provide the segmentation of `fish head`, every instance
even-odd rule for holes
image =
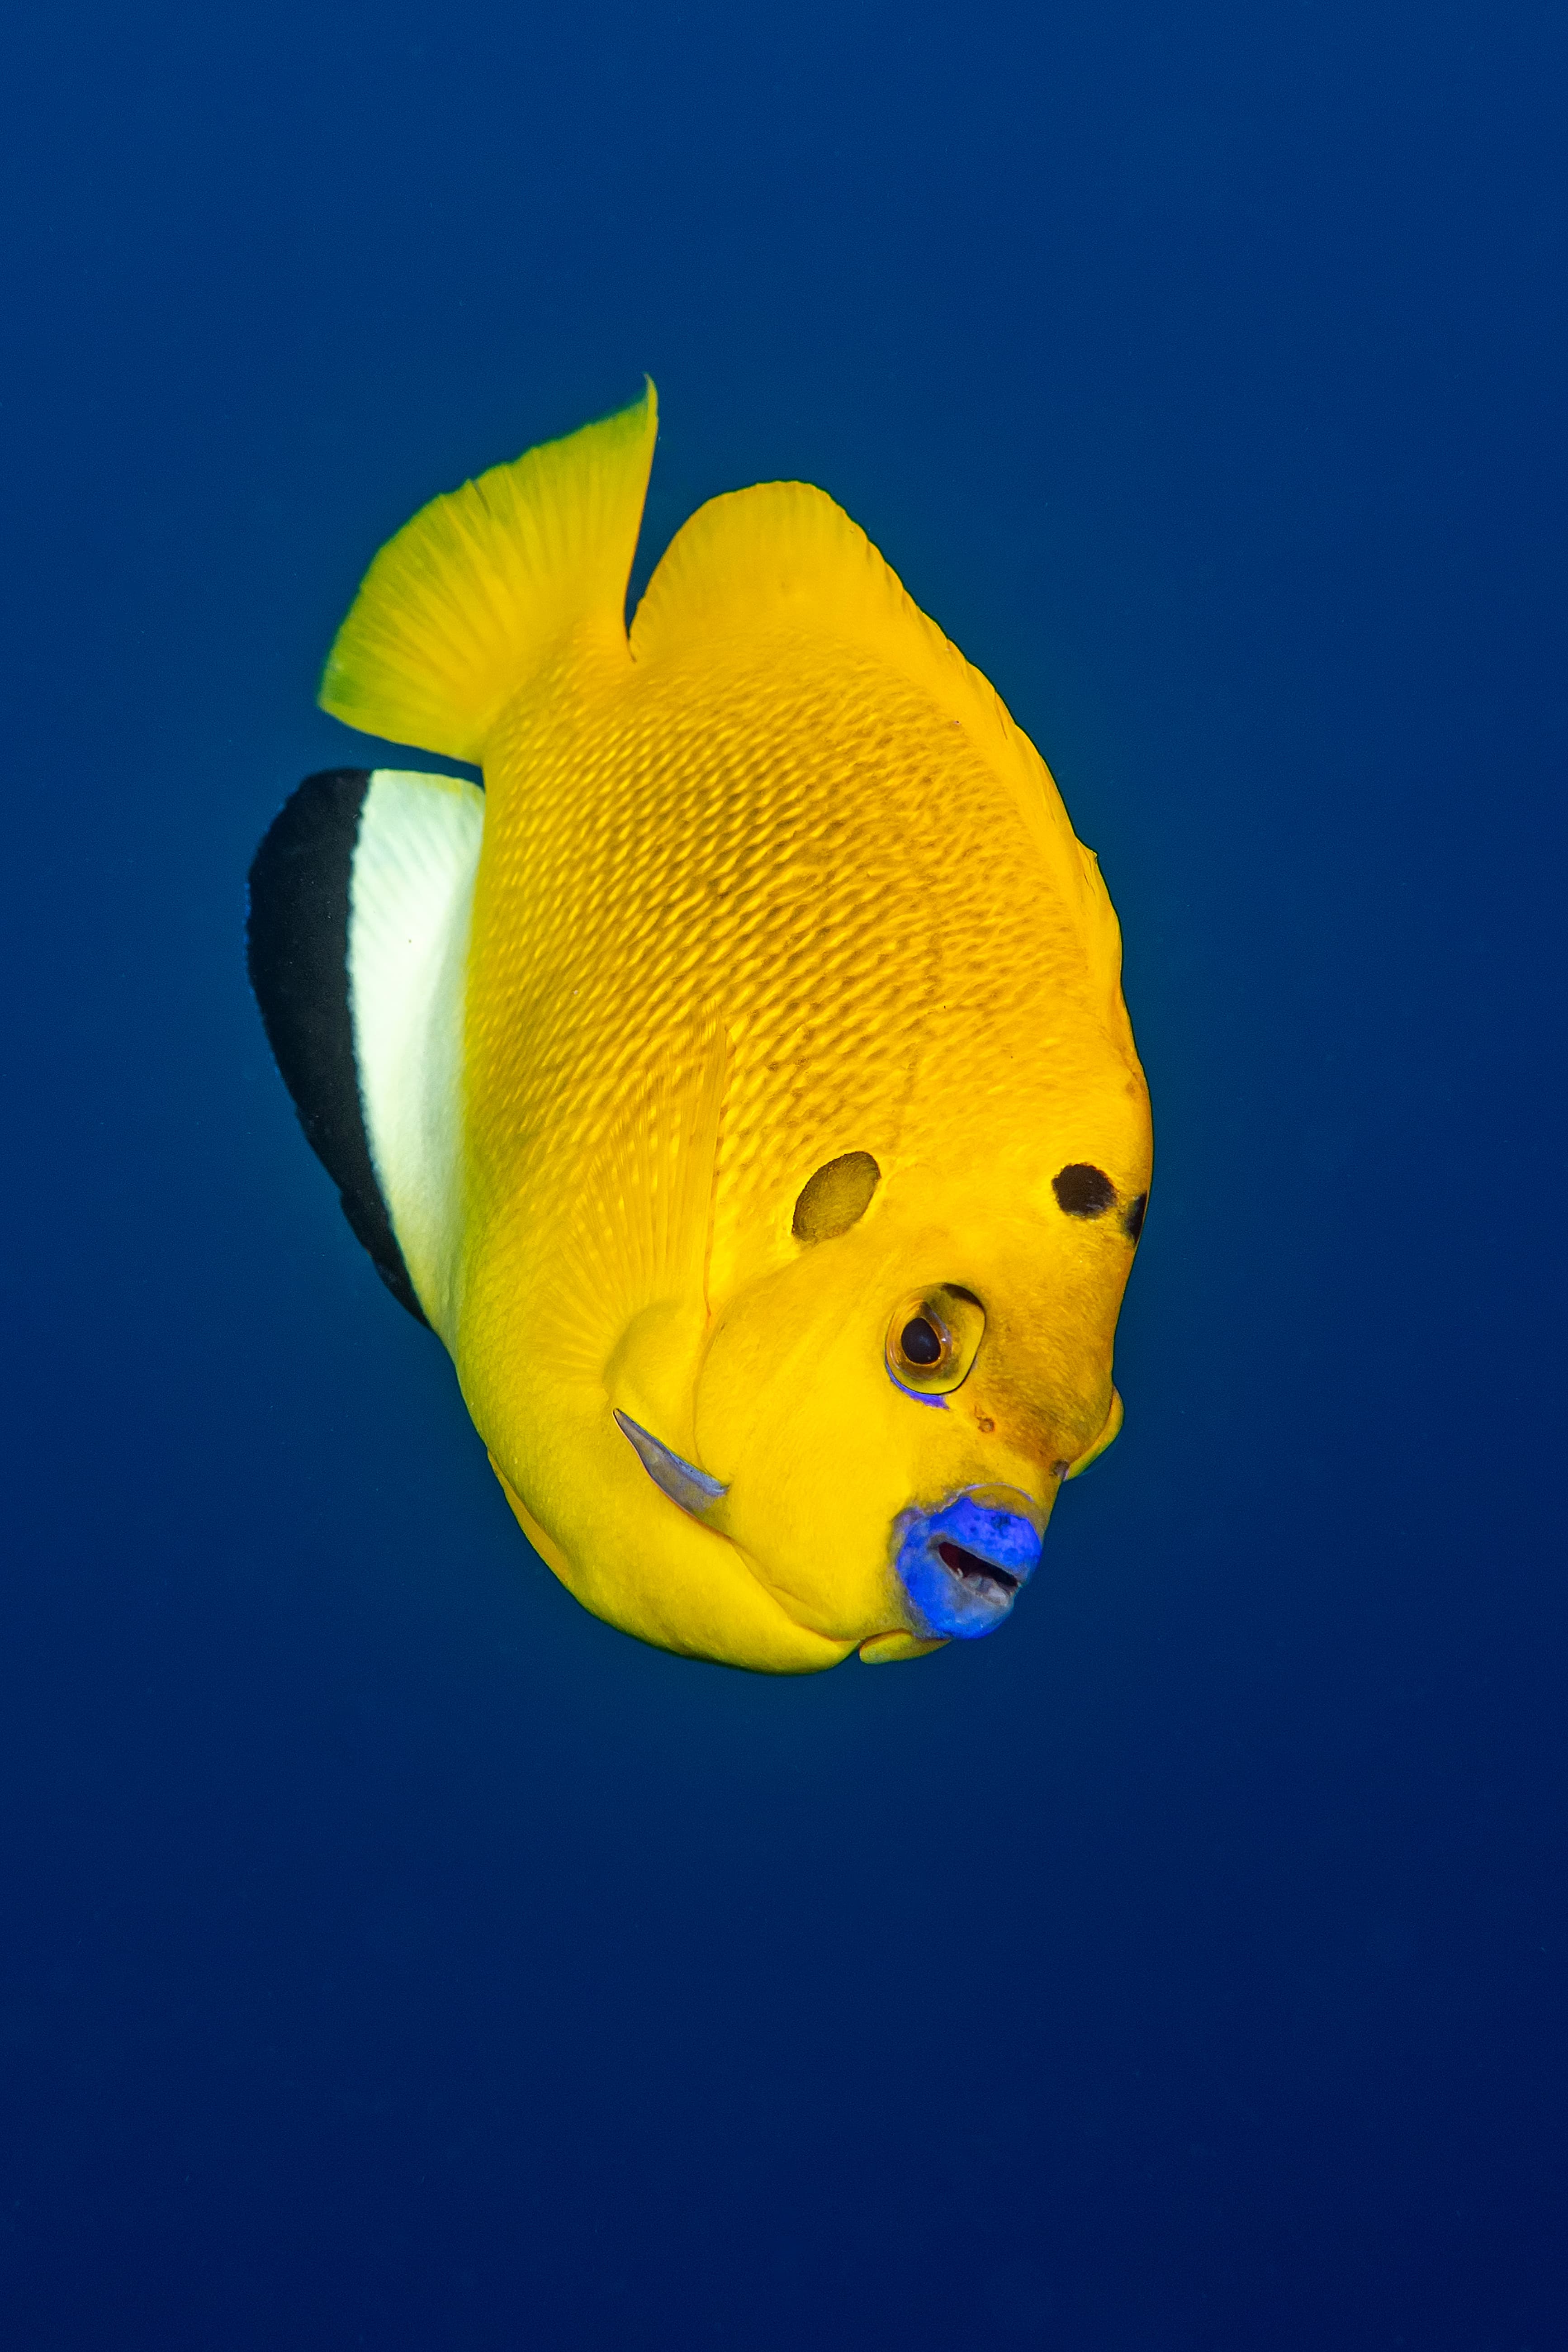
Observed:
[[[869,1644],[868,1656],[903,1656],[941,1641],[982,1637],[1005,1622],[1038,1564],[1046,1526],[1062,1484],[1105,1449],[1121,1423],[1111,1372],[1113,1331],[1141,1224],[1150,1171],[1146,1118],[1109,1120],[1109,1133],[1055,1139],[1045,1158],[1002,1150],[984,1171],[951,1171],[916,1163],[889,1171],[862,1216],[742,1290],[719,1313],[698,1375],[693,1422],[700,1458],[722,1492],[710,1520],[740,1550],[754,1574],[799,1623],[837,1640]]]

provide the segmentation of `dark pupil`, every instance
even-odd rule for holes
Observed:
[[[918,1366],[930,1367],[938,1362],[942,1350],[939,1335],[929,1321],[921,1317],[908,1322],[900,1335],[900,1349],[907,1361]]]

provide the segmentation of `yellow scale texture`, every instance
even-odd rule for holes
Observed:
[[[738,1269],[752,1221],[786,1228],[798,1183],[837,1150],[952,1153],[992,1097],[1016,1098],[1022,1072],[1050,1055],[1053,1029],[1092,1019],[1080,951],[1009,792],[946,721],[900,680],[837,647],[797,636],[769,646],[721,646],[673,664],[606,669],[598,694],[537,693],[487,762],[486,877],[476,928],[469,1062],[472,1091],[499,1150],[484,1190],[516,1188],[519,1211],[544,1215],[591,1150],[621,1125],[660,1053],[715,1014],[731,1050],[715,1200],[717,1259]]]

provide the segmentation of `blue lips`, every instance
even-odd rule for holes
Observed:
[[[1022,1493],[1008,1489],[968,1489],[932,1512],[906,1511],[894,1524],[895,1566],[921,1627],[929,1635],[962,1639],[977,1639],[994,1630],[1010,1612],[1019,1590],[1035,1570],[1042,1547],[1042,1513]]]

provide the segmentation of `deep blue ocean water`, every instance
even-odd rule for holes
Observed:
[[[900,2347],[900,2352],[1543,2351],[1568,2339],[1563,1444],[1565,12],[1554,0],[824,6],[61,5],[22,9],[0,36],[4,516],[5,1556],[0,1669],[0,2340],[10,2352]],[[369,554],[429,494],[633,397],[649,369],[665,413],[640,572],[706,496],[778,475],[820,482],[848,508],[1042,745],[1123,918],[1129,999],[1156,1102],[1157,1184],[1119,1344],[1126,1434],[1057,1512],[1042,1574],[1001,1636],[913,1666],[775,1683],[659,1656],[584,1616],[521,1543],[439,1349],[386,1297],[300,1139],[247,993],[240,935],[250,850],[297,779],[366,749],[312,707],[319,664]]]

